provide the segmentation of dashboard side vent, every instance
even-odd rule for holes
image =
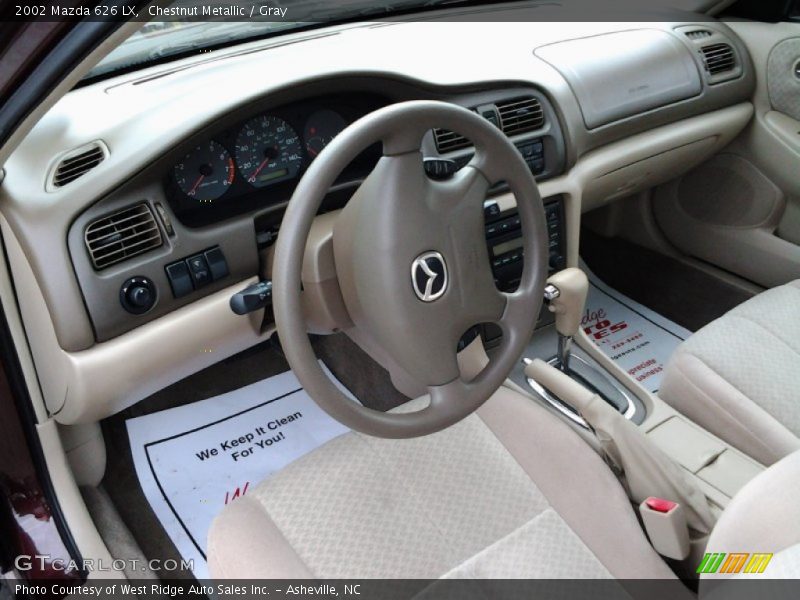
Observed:
[[[712,36],[712,32],[708,30],[699,29],[695,30],[686,31],[685,34],[686,37],[693,41],[704,38],[710,37]]]
[[[137,204],[91,222],[85,231],[85,243],[95,269],[100,270],[163,245],[163,239],[153,214],[147,203]]]
[[[507,136],[511,136],[539,129],[544,125],[544,115],[542,107],[539,101],[533,97],[524,97],[506,100],[496,103],[501,122],[502,130]]]
[[[711,76],[721,73],[732,70],[736,67],[736,59],[732,47],[726,43],[717,43],[704,46],[700,49],[702,53],[706,70]]]
[[[452,151],[472,146],[472,144],[468,139],[461,135],[452,131],[446,129],[436,128],[434,130],[434,134],[436,146],[439,153],[443,153]]]
[[[52,173],[51,184],[53,188],[59,188],[68,184],[82,176],[99,165],[107,157],[108,153],[106,146],[99,142],[92,142],[70,151],[61,157]]]

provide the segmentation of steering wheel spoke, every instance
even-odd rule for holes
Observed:
[[[492,153],[485,145],[480,144],[475,147],[475,154],[467,165],[483,174],[484,177],[491,186],[504,180],[504,175],[508,172],[508,166],[506,162],[506,157],[501,153]]]
[[[480,209],[479,214],[482,215],[483,202],[486,198],[491,184],[480,170],[470,165],[466,165],[448,179],[442,181],[428,180],[431,188],[431,201],[442,216],[448,219],[461,218],[464,214],[465,208],[476,207]]]

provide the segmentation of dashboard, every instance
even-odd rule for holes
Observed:
[[[642,23],[539,23],[539,14],[525,21],[362,24],[256,42],[158,66],[72,90],[50,109],[8,159],[0,192],[6,241],[18,240],[19,252],[13,263],[15,285],[28,280],[22,317],[44,332],[30,335],[37,361],[49,375],[43,385],[49,408],[64,424],[101,418],[197,370],[258,343],[271,326],[261,315],[235,316],[228,305],[231,295],[269,274],[271,253],[287,203],[308,166],[342,128],[376,109],[397,102],[420,99],[446,101],[469,108],[501,128],[525,158],[546,201],[547,217],[562,222],[550,232],[551,266],[577,265],[581,213],[656,186],[692,168],[736,138],[751,117],[755,75],[746,48],[731,30],[717,21]],[[500,287],[513,287],[519,259],[513,196],[500,186],[489,192],[485,235]],[[472,145],[456,133],[436,129],[426,134],[421,148],[430,177],[446,176],[471,158]],[[376,146],[354,160],[331,189],[320,212],[342,208],[382,154]],[[735,68],[712,74],[704,66],[703,50],[727,43]]]
[[[291,90],[284,99],[268,95],[245,104],[188,136],[108,196],[82,213],[71,227],[67,240],[97,341],[108,340],[247,277],[268,271],[268,253],[279,233],[283,212],[300,178],[319,152],[347,125],[381,106],[410,99],[435,99],[459,104],[472,110],[501,128],[524,156],[532,172],[541,182],[563,172],[566,162],[566,143],[556,111],[543,92],[533,86],[505,85],[475,91],[468,88],[432,88],[380,77],[372,78],[325,80]],[[437,128],[424,135],[421,149],[425,168],[431,178],[446,178],[467,163],[474,153],[471,142],[457,133]],[[367,149],[346,167],[322,203],[321,213],[341,208],[382,155],[379,143]],[[505,264],[495,267],[501,288],[514,283]],[[502,184],[490,191],[494,194],[503,193]]]

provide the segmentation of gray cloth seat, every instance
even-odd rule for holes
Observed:
[[[226,508],[212,525],[208,543],[209,568],[214,578],[650,578],[669,579],[675,576],[648,543],[622,487],[602,459],[574,430],[531,399],[503,387],[477,413],[439,433],[410,440],[385,440],[352,433],[339,437],[272,476]],[[401,410],[417,410],[423,400],[415,400]]]
[[[701,329],[680,345],[667,365],[659,396],[678,410],[716,435],[767,466],[800,448],[800,280],[761,293]]]
[[[764,572],[759,574],[733,573],[703,573],[700,589],[703,596],[711,593],[712,600],[743,597],[746,591],[748,599],[752,597],[753,588],[742,590],[723,587],[715,589],[713,582],[723,579],[751,577],[755,578],[800,579],[800,510],[796,497],[800,484],[800,452],[794,452],[776,463],[758,475],[741,489],[723,513],[709,537],[706,552],[743,553],[767,553],[773,555]]]

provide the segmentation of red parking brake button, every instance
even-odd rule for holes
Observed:
[[[668,513],[676,507],[677,503],[667,500],[659,498],[653,497],[648,497],[645,501],[646,506],[654,511],[661,513]]]

